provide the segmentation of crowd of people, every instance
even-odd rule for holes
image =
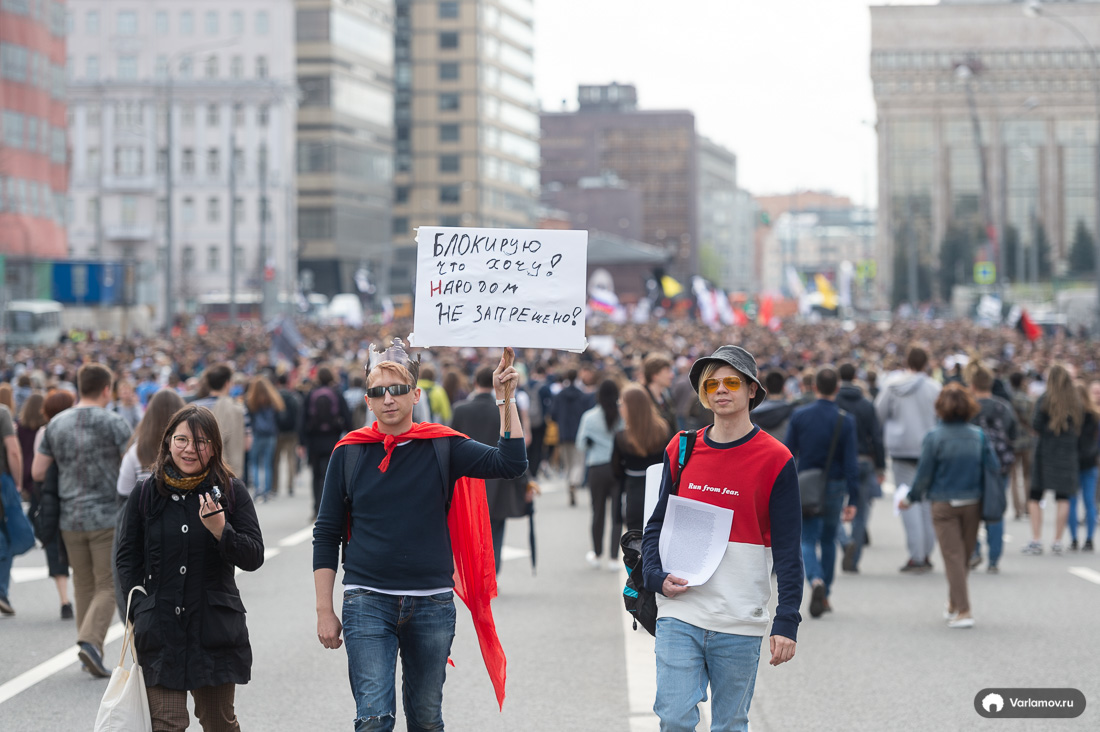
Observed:
[[[783,545],[783,580],[772,640],[773,664],[792,658],[802,595],[790,587],[795,564],[809,589],[811,618],[830,613],[837,572],[859,574],[873,505],[892,484],[907,540],[901,573],[932,572],[937,544],[949,588],[943,616],[950,629],[975,626],[966,575],[983,564],[991,575],[1000,572],[1005,519],[1028,520],[1031,534],[1023,555],[1094,550],[1100,429],[1100,343],[1055,331],[1034,342],[1018,332],[962,322],[823,323],[713,330],[690,320],[645,324],[589,323],[590,348],[583,355],[522,348],[506,370],[497,348],[430,349],[380,381],[369,365],[373,348],[407,332],[405,321],[362,328],[302,326],[299,353],[280,353],[262,328],[227,326],[141,338],[74,337],[57,346],[0,351],[0,474],[10,474],[36,517],[54,518],[56,533],[39,536],[58,595],[61,619],[75,619],[80,660],[92,675],[108,676],[101,657],[107,626],[148,559],[147,535],[134,528],[168,506],[197,531],[233,536],[234,552],[210,557],[192,546],[192,561],[224,563],[221,610],[231,613],[239,603],[231,568],[256,569],[262,561],[262,538],[253,505],[293,491],[297,473],[307,464],[312,476],[311,515],[333,545],[320,566],[330,600],[341,505],[331,494],[353,467],[342,463],[348,433],[369,435],[368,443],[414,424],[449,425],[495,452],[457,446],[466,471],[486,477],[494,562],[499,573],[505,520],[529,514],[541,481],[561,481],[572,507],[587,504],[591,543],[582,557],[592,567],[619,571],[619,540],[626,529],[659,533],[672,476],[677,431],[702,435],[692,470],[705,477],[725,458],[762,460],[776,470],[755,477],[769,494],[786,496],[771,526],[790,512],[790,486],[821,481],[820,502],[807,509],[804,489],[793,554]],[[171,691],[218,688],[202,699],[200,716],[232,723],[232,686],[247,681],[250,651],[240,642],[244,614],[224,615],[228,671],[214,677],[153,673]],[[693,643],[690,627],[720,602],[661,574],[659,561],[647,565],[646,585],[661,596],[669,634],[659,648]],[[371,563],[356,567],[364,588],[448,589],[431,573],[415,588],[395,576],[374,576]],[[155,652],[169,641],[148,631],[164,603],[136,599],[131,615],[149,614],[137,647]],[[662,462],[666,468],[656,523],[645,515],[646,470]],[[9,590],[11,558],[0,545],[0,614],[16,614]],[[983,514],[983,488],[993,485],[1008,496],[1004,519]],[[509,430],[497,414],[504,381],[514,389],[515,423]],[[758,635],[759,616],[716,624],[722,633]],[[160,716],[178,726],[179,698],[167,692],[156,698]],[[338,647],[341,627],[326,616],[317,633],[325,647]],[[1053,531],[1042,524],[1050,492],[1054,500]],[[658,689],[670,716],[688,714]],[[526,449],[526,472],[513,452],[520,437]],[[360,712],[380,703],[355,693]],[[670,602],[685,593],[700,598],[685,605]],[[730,713],[747,716],[748,702]],[[986,547],[977,541],[984,522]]]

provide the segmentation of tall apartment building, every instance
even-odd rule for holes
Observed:
[[[394,0],[294,0],[297,13],[297,73],[301,96],[297,132],[299,266],[305,288],[329,295],[355,291],[355,273],[365,270],[381,294],[389,294],[393,254],[391,235],[391,210],[393,191]]]
[[[1003,272],[1018,281],[1035,279],[1040,237],[1046,235],[1055,269],[1064,266],[1079,221],[1096,237],[1097,136],[1100,101],[1096,88],[1100,72],[1092,49],[1100,45],[1100,6],[1095,1],[1030,3],[947,0],[938,5],[871,7],[871,74],[878,115],[879,165],[878,289],[881,301],[893,294],[893,302],[907,299],[910,269],[915,283],[929,280],[939,265],[940,246],[952,224],[968,230],[991,228],[1002,245],[1010,228],[1018,236],[1015,252],[1001,246]],[[990,245],[982,255],[996,261]]]
[[[66,44],[65,3],[52,1],[2,0],[0,4],[0,255],[16,255],[24,257],[66,257],[68,252],[65,223],[68,176],[66,142],[65,65]]]
[[[139,273],[138,301],[193,311],[203,296],[231,291],[230,274],[235,267],[237,293],[274,294],[290,295],[296,283],[293,149],[295,116],[293,21],[291,0],[70,0],[68,53],[72,187],[69,241],[73,256],[134,262]],[[230,253],[231,224],[235,219],[236,252]]]
[[[536,226],[539,183],[539,120],[533,73],[533,0],[396,0],[395,69],[396,97],[394,115],[396,138],[393,239],[396,246],[393,291],[412,292],[415,264],[415,228],[424,225],[524,228]]]
[[[697,158],[694,116],[690,111],[638,110],[635,86],[614,84],[579,87],[579,108],[572,112],[543,112],[541,116],[542,130],[542,185],[567,189],[578,186],[581,180],[611,173],[642,192],[642,241],[659,246],[673,255],[669,270],[681,278],[698,272]]]
[[[737,186],[737,159],[735,154],[719,144],[700,135],[697,140],[697,175],[699,274],[730,292],[757,292],[760,282],[755,274],[756,264],[754,241],[755,208],[751,195]]]

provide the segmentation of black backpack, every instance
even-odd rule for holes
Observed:
[[[306,419],[306,430],[310,432],[332,433],[342,431],[344,427],[341,413],[339,409],[337,399],[341,399],[331,387],[326,386],[317,388],[309,394]]]
[[[624,565],[629,573],[623,589],[623,599],[626,610],[633,616],[633,629],[637,631],[639,623],[651,635],[655,636],[657,616],[656,594],[644,588],[642,549],[643,531],[635,529],[625,533],[620,541]],[[680,431],[679,436],[679,452],[678,463],[670,489],[670,495],[677,495],[681,475],[684,467],[692,451],[697,435],[696,431]]]
[[[276,414],[277,427],[279,432],[293,432],[297,431],[301,397],[296,393],[288,389],[281,389],[280,392],[284,402],[284,409]]]

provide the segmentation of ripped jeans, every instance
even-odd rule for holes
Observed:
[[[356,705],[355,732],[392,732],[395,724],[395,677],[397,656],[400,651],[402,665],[402,699],[409,732],[443,731],[442,692],[451,645],[455,631],[455,610],[452,592],[426,596],[397,596],[361,589],[352,589],[344,593],[342,617],[351,685]]]

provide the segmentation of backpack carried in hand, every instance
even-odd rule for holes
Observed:
[[[345,428],[337,400],[341,398],[331,387],[325,386],[316,389],[309,394],[305,424],[307,431],[327,433],[340,432]]]
[[[623,589],[623,597],[625,608],[633,617],[633,629],[637,631],[639,623],[651,635],[656,636],[657,609],[655,593],[648,591],[644,585],[642,550],[643,531],[635,529],[625,533],[620,541],[624,565],[629,573]],[[670,495],[677,495],[681,473],[692,451],[697,435],[696,431],[681,431],[679,436],[678,462],[672,470],[672,483],[670,487]]]

